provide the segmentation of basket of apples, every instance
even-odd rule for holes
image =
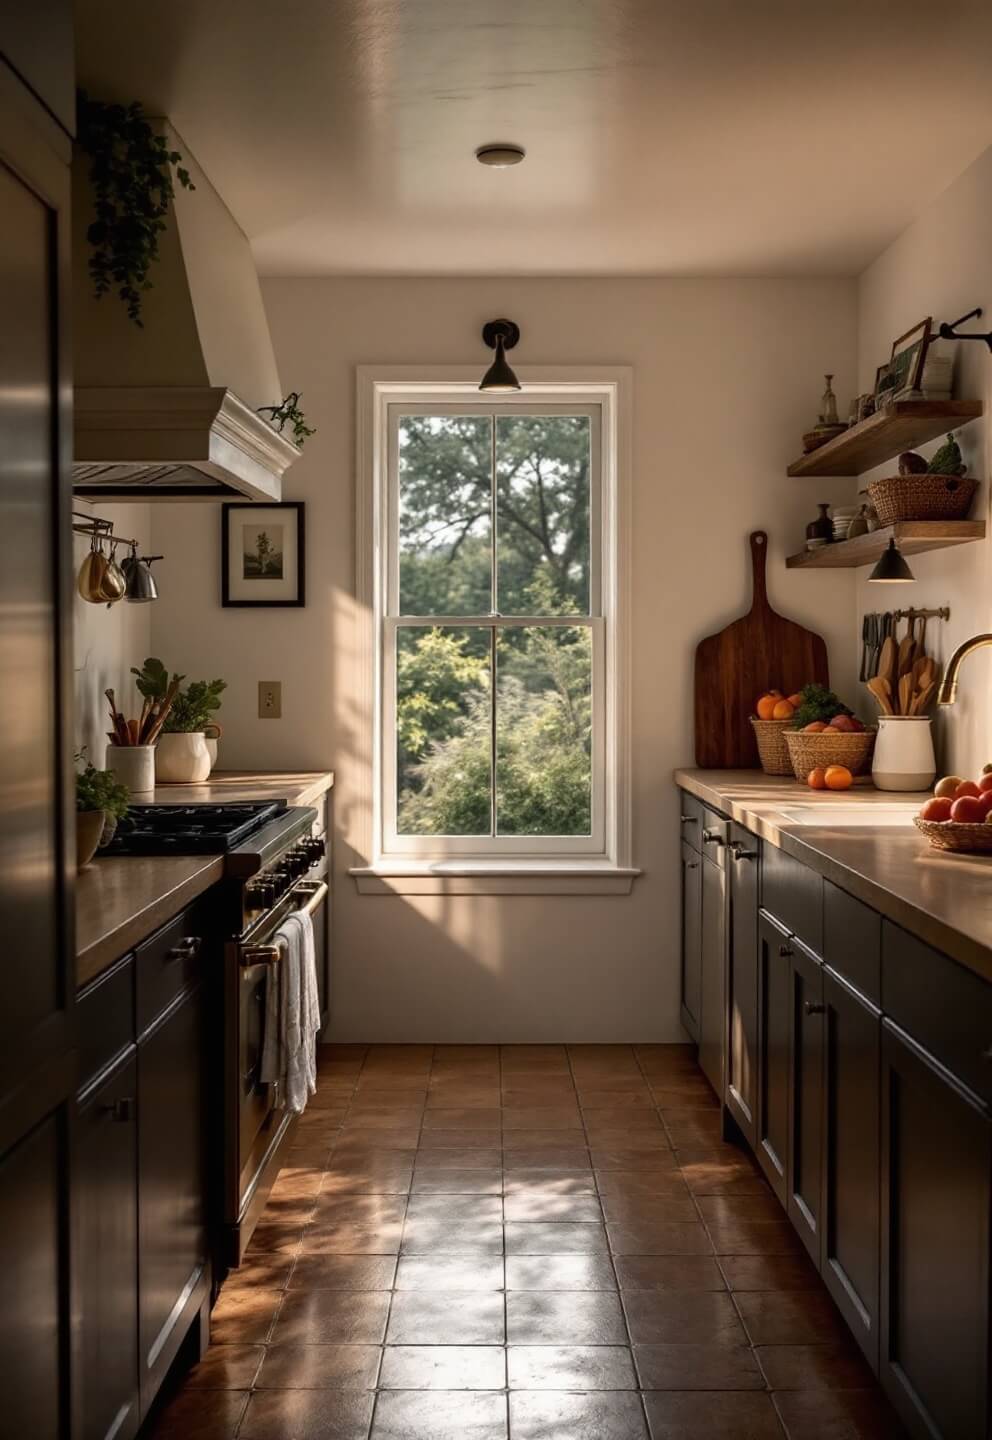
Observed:
[[[852,779],[868,773],[877,731],[869,728],[825,686],[809,683],[799,694],[800,701],[793,718],[793,728],[786,730],[783,737],[787,746],[794,775],[797,780],[808,781],[813,772],[824,773],[834,768],[848,771]]]
[[[943,777],[936,786],[933,797],[924,804],[914,823],[936,849],[964,853],[992,853],[992,765],[986,765],[977,783],[954,776]]]

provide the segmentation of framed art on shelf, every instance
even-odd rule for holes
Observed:
[[[222,574],[222,606],[227,607],[302,607],[305,603],[305,530],[303,502],[283,502],[277,504],[227,503],[222,506],[221,566]]]

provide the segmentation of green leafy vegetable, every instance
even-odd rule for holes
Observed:
[[[177,695],[164,725],[164,731],[170,733],[191,733],[204,730],[212,721],[212,713],[220,708],[222,692],[226,689],[226,682],[220,678],[212,681],[194,681]]]
[[[800,692],[801,703],[793,718],[793,725],[800,730],[807,725],[819,721],[827,723],[838,715],[853,715],[852,711],[840,701],[836,695],[826,687],[817,683],[809,683]]]
[[[126,813],[129,803],[129,792],[127,786],[120,782],[114,773],[108,770],[99,770],[87,761],[82,770],[76,772],[76,811],[88,811],[103,810],[119,819]],[[81,754],[76,757],[79,762],[86,758]]]

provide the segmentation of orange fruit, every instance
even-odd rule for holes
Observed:
[[[759,698],[756,705],[756,712],[759,718],[765,720],[773,719],[773,713],[779,697],[770,692]]]
[[[782,720],[791,719],[795,713],[793,705],[789,701],[784,699],[780,699],[775,704],[772,714],[772,718],[776,720]]]
[[[853,783],[853,774],[847,767],[840,765],[832,765],[827,767],[824,776],[825,787],[834,790],[847,790]]]
[[[802,698],[801,694],[797,692],[798,693],[793,694],[788,697],[788,701],[794,708],[798,709],[802,703]]]
[[[814,721],[804,727],[804,733],[822,733],[828,729],[827,723],[820,721]]]
[[[826,788],[825,772],[824,767],[816,767],[810,771],[807,779],[807,783],[810,788],[817,789],[822,789]]]

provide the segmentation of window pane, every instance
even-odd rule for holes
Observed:
[[[407,615],[452,615],[489,614],[491,607],[491,467],[492,421],[490,416],[403,416],[398,424],[400,613]]]
[[[496,431],[498,611],[507,614],[589,614],[590,484],[590,422],[588,416],[536,415],[508,415],[497,417]]]
[[[491,834],[491,758],[490,631],[479,627],[415,627],[398,627],[397,638],[397,833],[412,836],[487,836]]]
[[[497,835],[585,836],[591,834],[592,666],[592,637],[589,627],[520,627],[500,630],[497,643],[496,780]]]

